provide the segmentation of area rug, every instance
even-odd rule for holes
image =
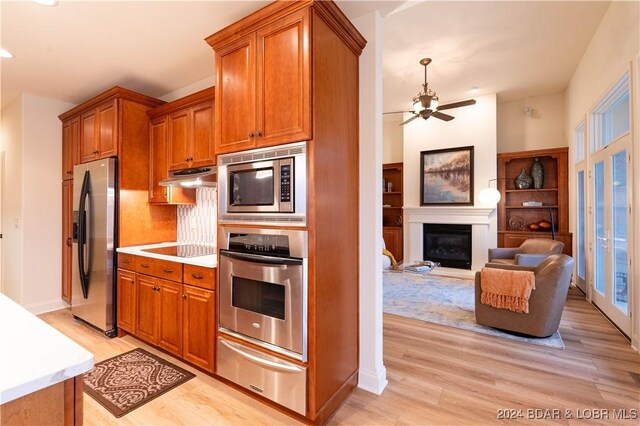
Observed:
[[[538,338],[519,336],[503,332],[486,326],[478,325],[475,321],[475,309],[474,282],[470,280],[427,274],[400,273],[385,271],[383,275],[383,309],[385,313],[411,318],[518,341],[551,347],[560,349],[564,349],[564,344],[558,331],[548,338]]]
[[[84,374],[84,391],[118,418],[141,406],[194,377],[195,375],[141,348],[133,350],[103,361],[96,364],[93,369]]]

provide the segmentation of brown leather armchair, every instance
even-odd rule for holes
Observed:
[[[475,309],[476,323],[498,329],[539,337],[548,337],[557,331],[565,304],[573,270],[574,260],[569,256],[562,254],[555,254],[547,257],[536,267],[531,267],[511,265],[487,264],[486,267],[533,271],[535,276],[535,288],[531,293],[529,300],[529,314],[516,313],[509,310],[495,308],[481,303],[481,273],[476,271],[475,282]]]
[[[517,248],[495,248],[489,249],[488,254],[489,263],[504,264],[527,266],[536,266],[548,256],[554,254],[561,254],[565,244],[559,241],[546,238],[531,238],[526,240]]]

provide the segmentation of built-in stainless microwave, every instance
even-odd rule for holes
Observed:
[[[306,225],[307,180],[306,175],[306,142],[291,144],[218,156],[218,190],[219,222],[224,223],[271,223],[297,225]]]

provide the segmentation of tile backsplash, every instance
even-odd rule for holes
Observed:
[[[209,187],[196,188],[196,205],[181,205],[177,206],[177,242],[182,243],[216,245],[217,188]]]

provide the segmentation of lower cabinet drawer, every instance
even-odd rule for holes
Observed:
[[[148,275],[177,282],[182,282],[182,269],[183,265],[180,263],[140,256],[135,256],[135,271],[139,273]]]
[[[306,415],[306,367],[301,366],[264,353],[222,337],[218,337],[217,346],[217,374],[255,393],[273,401],[302,415]]]
[[[183,283],[204,288],[212,290],[215,290],[215,268],[208,268],[194,265],[184,264],[184,270]]]

